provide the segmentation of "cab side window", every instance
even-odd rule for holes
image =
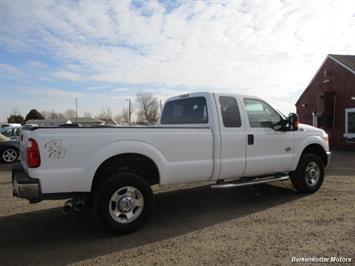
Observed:
[[[222,118],[224,127],[241,127],[241,119],[239,110],[237,102],[235,98],[233,97],[220,96],[219,99],[221,110]]]
[[[205,97],[191,97],[191,98],[175,100],[166,103],[164,107],[161,120],[161,124],[207,124],[208,120],[207,103]]]
[[[281,116],[270,106],[266,103],[260,100],[254,99],[244,99],[244,103],[246,111],[248,116],[250,127],[259,128],[272,128],[273,126],[281,121]]]

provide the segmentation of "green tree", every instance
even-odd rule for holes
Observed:
[[[26,115],[25,120],[25,121],[32,120],[43,120],[45,119],[44,116],[35,109],[33,109]]]
[[[11,114],[7,119],[8,123],[17,123],[22,124],[24,123],[24,119],[22,115],[18,114]]]

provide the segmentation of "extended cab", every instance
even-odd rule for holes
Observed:
[[[14,196],[27,199],[31,202],[36,202],[46,199],[72,198],[63,207],[64,212],[78,211],[85,205],[91,206],[96,222],[104,229],[112,233],[126,233],[138,229],[147,219],[151,210],[153,200],[152,185],[179,184],[200,181],[210,181],[213,188],[226,188],[257,184],[290,179],[295,189],[300,192],[311,193],[319,190],[324,178],[324,168],[327,164],[329,155],[328,136],[323,130],[298,123],[297,115],[293,114],[285,117],[260,98],[252,96],[214,93],[194,93],[174,97],[167,100],[164,106],[158,126],[154,127],[84,128],[34,128],[24,130],[20,137],[21,163],[13,169],[13,190]]]

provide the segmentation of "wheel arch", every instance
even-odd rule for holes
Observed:
[[[328,160],[326,152],[322,145],[315,143],[314,143],[306,146],[303,150],[301,154],[301,156],[304,154],[309,153],[314,154],[318,156],[319,156],[322,161],[325,167],[328,163]]]
[[[95,189],[101,185],[106,178],[110,177],[113,171],[117,172],[130,172],[138,174],[141,176],[151,185],[159,184],[160,179],[160,175],[158,167],[156,163],[152,159],[145,155],[138,153],[122,153],[111,157],[102,162],[96,170],[94,176],[92,183],[91,191],[95,190]]]
[[[303,134],[299,134],[301,135],[296,135],[295,142],[295,149],[294,158],[291,165],[291,171],[294,171],[297,167],[301,158],[302,155],[308,152],[313,153],[320,157],[325,166],[328,165],[328,161],[327,152],[329,151],[329,147],[328,146],[324,141],[322,137],[317,135],[303,136]]]

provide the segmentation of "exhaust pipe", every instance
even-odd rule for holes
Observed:
[[[71,199],[66,202],[65,203],[62,209],[63,214],[70,214],[73,210],[73,199]]]
[[[75,212],[79,212],[84,208],[86,204],[84,200],[78,199],[80,200],[76,200],[74,204],[74,210]]]

